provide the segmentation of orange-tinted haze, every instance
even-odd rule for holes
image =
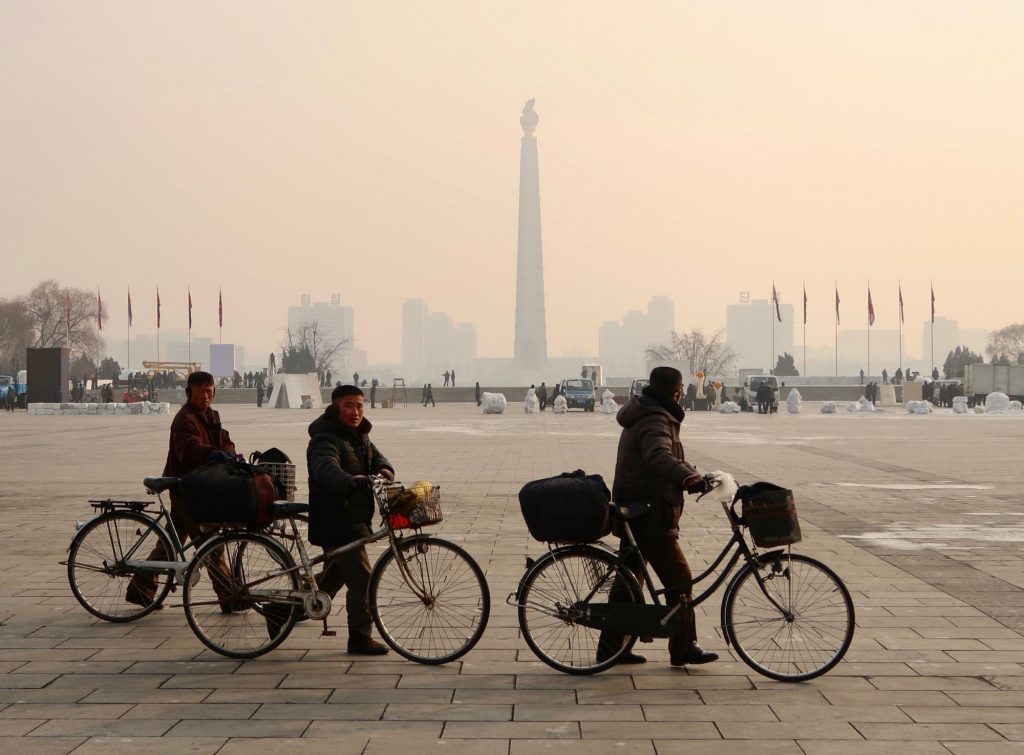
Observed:
[[[136,334],[155,332],[154,286],[160,284],[165,326],[185,330],[185,284],[192,286],[196,335],[216,335],[216,289],[225,289],[226,339],[263,352],[280,342],[288,308],[306,291],[323,300],[335,291],[356,309],[356,342],[376,362],[399,358],[401,300],[412,296],[478,327],[480,356],[512,355],[520,108],[536,97],[550,353],[596,353],[598,325],[663,293],[675,298],[679,326],[724,327],[724,307],[745,290],[766,298],[773,282],[799,311],[801,281],[806,279],[811,303],[809,343],[832,344],[833,280],[838,278],[848,326],[865,327],[865,284],[870,278],[879,327],[896,328],[896,281],[903,280],[909,344],[917,344],[933,277],[941,313],[967,327],[993,328],[1024,319],[1019,300],[1024,194],[1024,4],[1017,2],[534,2],[65,2],[8,1],[0,5],[0,231],[3,251],[0,296],[19,294],[44,277],[102,291],[112,314],[103,333],[122,339],[126,324],[124,287],[133,286]],[[206,259],[205,278],[192,271],[195,257]]]

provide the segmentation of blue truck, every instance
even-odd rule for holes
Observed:
[[[593,412],[595,405],[595,391],[593,382],[588,379],[564,379],[560,386],[560,393],[565,397],[568,409],[581,408],[586,412]]]

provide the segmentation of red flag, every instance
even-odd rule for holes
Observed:
[[[870,289],[868,286],[868,313],[869,327],[874,324],[875,316]]]
[[[219,305],[218,309],[219,315],[219,326],[222,327],[223,325],[223,308],[222,293],[219,288]]]
[[[838,289],[836,287],[835,298],[835,309],[836,321],[837,325],[840,324],[840,297],[838,293]]]
[[[131,327],[133,318],[131,297],[130,292],[130,287],[128,290],[128,313],[129,327]]]
[[[901,324],[905,322],[904,317],[904,304],[902,294],[901,285],[899,291],[899,310],[900,322]]]
[[[157,318],[157,329],[159,329],[161,322],[161,307],[159,291],[157,287],[157,308],[156,312]]]
[[[803,322],[806,326],[807,320],[807,307],[808,301],[806,292],[806,288],[804,285],[803,292]]]
[[[780,307],[779,299],[773,281],[773,289],[772,296],[777,318],[779,322],[782,322]]]
[[[98,287],[97,292],[97,315],[98,329],[102,332],[102,303],[100,291]]]
[[[188,290],[188,326],[190,331],[192,328],[192,302],[191,298],[190,289],[186,289]]]
[[[931,321],[934,325],[935,319],[935,300],[936,302],[934,291],[934,287],[932,283],[931,288]]]

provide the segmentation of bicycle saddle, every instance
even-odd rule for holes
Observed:
[[[273,519],[280,519],[289,518],[296,514],[304,513],[308,513],[310,504],[302,502],[273,502],[271,511]]]
[[[162,492],[176,488],[180,479],[176,477],[148,477],[144,479],[143,483],[147,491],[154,493]]]
[[[628,503],[618,503],[610,502],[609,505],[612,516],[624,521],[632,521],[647,512],[650,508],[650,504],[645,501]]]

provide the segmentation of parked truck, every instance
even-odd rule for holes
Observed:
[[[974,404],[983,404],[986,396],[992,392],[999,392],[1007,394],[1011,400],[1016,400],[1024,402],[1024,365],[1004,365],[979,363],[966,366],[965,375],[965,395],[973,397]]]

